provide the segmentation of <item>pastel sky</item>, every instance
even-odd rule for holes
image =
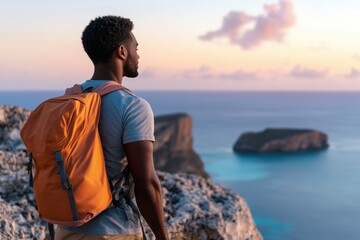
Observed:
[[[140,0],[123,1],[117,0],[61,0],[26,0],[4,1],[0,4],[0,90],[33,90],[62,89],[90,78],[93,71],[93,66],[82,48],[80,37],[83,30],[90,20],[101,15],[119,15],[132,19],[135,25],[134,33],[139,43],[140,64],[139,68],[140,76],[134,79],[124,79],[124,85],[136,90],[200,90],[319,91],[360,91],[360,1],[356,0],[222,0],[184,0],[180,1]]]

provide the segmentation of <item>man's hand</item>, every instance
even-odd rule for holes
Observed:
[[[138,141],[136,142],[132,142],[124,145],[124,147],[129,166],[130,171],[133,177],[135,185],[135,193],[137,204],[139,207],[141,213],[152,230],[156,237],[156,239],[163,240],[169,239],[165,228],[163,208],[163,202],[160,183],[156,174],[153,162],[153,143],[150,141]]]

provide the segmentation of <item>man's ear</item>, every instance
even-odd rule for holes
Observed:
[[[123,60],[126,60],[128,55],[128,52],[125,46],[124,45],[120,45],[118,48],[117,53],[118,57]]]

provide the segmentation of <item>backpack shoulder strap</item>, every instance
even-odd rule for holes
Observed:
[[[122,89],[126,90],[132,93],[133,92],[129,89],[123,86],[117,82],[113,81],[107,81],[107,82],[94,89],[93,91],[96,92],[102,96],[103,96],[111,92]]]
[[[107,81],[106,83],[102,84],[98,87],[97,87],[92,91],[96,92],[102,96],[103,96],[114,91],[123,89],[128,91],[132,93],[133,92],[129,89],[114,81]],[[80,84],[75,84],[74,86],[65,90],[65,95],[78,94],[82,93],[83,91]]]

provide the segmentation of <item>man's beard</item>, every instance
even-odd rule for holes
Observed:
[[[137,65],[136,67],[132,57],[129,54],[129,56],[126,60],[124,64],[124,74],[123,74],[125,77],[134,78],[138,76]]]

